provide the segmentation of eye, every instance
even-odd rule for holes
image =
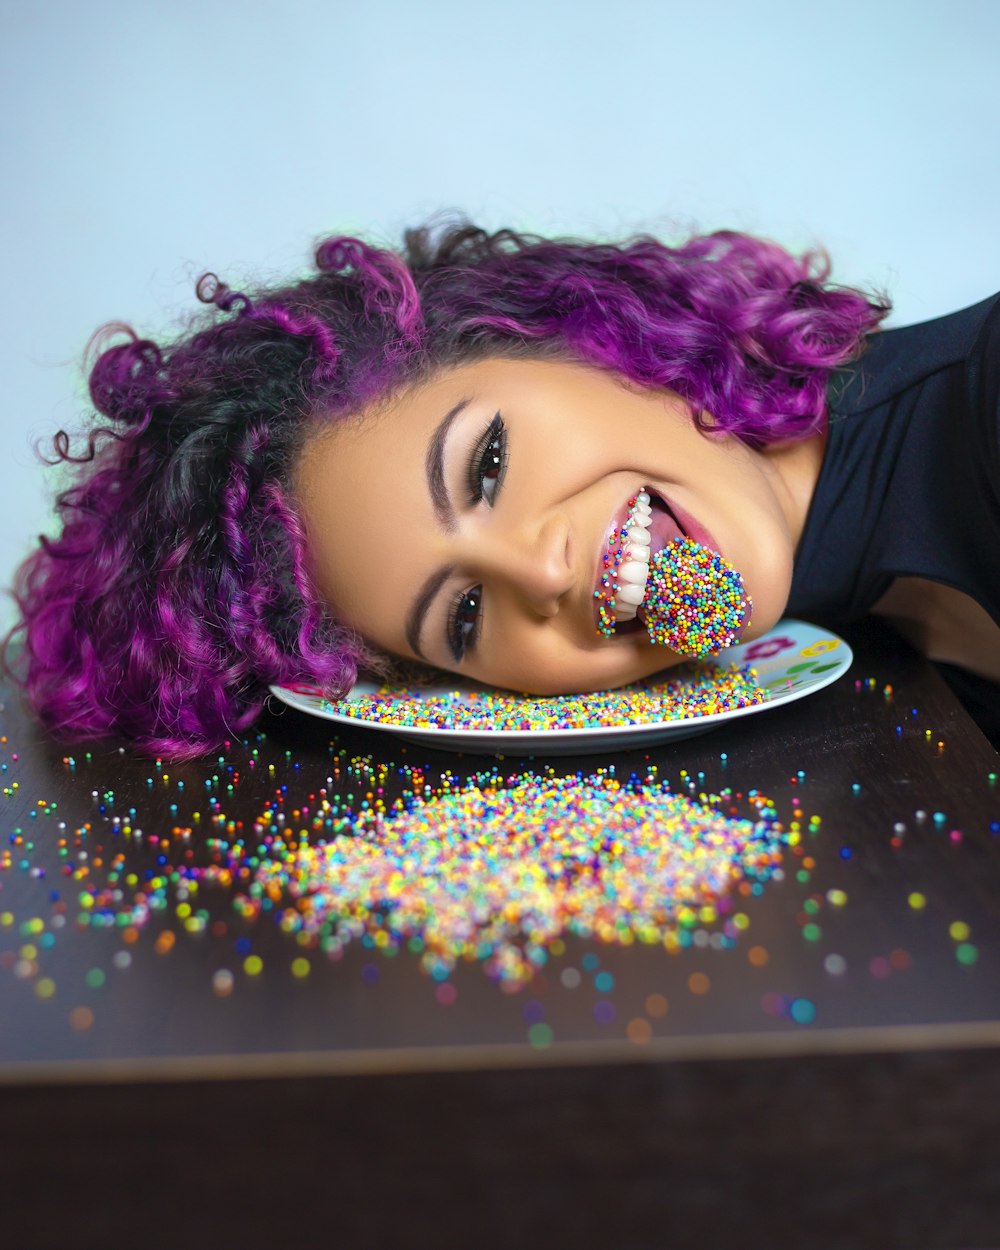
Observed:
[[[456,663],[460,663],[469,648],[473,647],[481,625],[482,601],[482,586],[478,585],[461,593],[454,599],[448,616],[447,635],[449,648]]]
[[[506,427],[498,411],[477,443],[470,458],[469,471],[469,501],[472,506],[483,500],[492,507],[504,477],[508,460]]]

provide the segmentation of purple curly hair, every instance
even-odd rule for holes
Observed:
[[[807,435],[822,427],[830,371],[857,355],[889,304],[830,284],[824,256],[793,257],[774,244],[727,231],[693,239],[674,249],[646,236],[613,246],[457,227],[409,232],[399,254],[344,237],[321,242],[316,252],[317,275],[292,286],[242,296],[207,274],[198,282],[198,297],[215,306],[192,332],[163,347],[122,326],[127,339],[101,351],[90,375],[90,395],[101,417],[78,456],[62,431],[55,439],[56,459],[74,465],[74,483],[57,498],[63,532],[41,544],[20,568],[14,588],[22,619],[9,638],[25,638],[12,664],[42,721],[61,736],[81,738],[120,734],[172,758],[195,755],[246,729],[261,711],[269,684],[311,683],[341,693],[378,658],[331,617],[310,576],[305,537],[290,485],[309,433],[449,366],[490,356],[575,359],[613,371],[649,388],[670,388],[720,427],[755,445]]]

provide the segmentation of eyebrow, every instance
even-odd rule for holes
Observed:
[[[451,425],[470,403],[470,397],[465,397],[449,410],[435,429],[427,448],[425,467],[428,489],[434,510],[442,527],[449,533],[456,528],[455,515],[445,480],[444,465],[444,451]],[[435,570],[426,580],[414,600],[407,614],[405,625],[405,638],[412,651],[426,662],[420,643],[420,638],[427,610],[443,584],[454,573],[454,566],[448,565]]]
[[[405,625],[405,636],[408,644],[413,652],[426,662],[420,643],[420,637],[426,612],[442,585],[454,573],[454,566],[448,565],[437,570],[427,579],[410,608]]]
[[[434,509],[443,528],[450,533],[456,526],[455,516],[445,481],[444,468],[444,450],[450,428],[455,420],[471,402],[468,396],[450,409],[436,428],[429,442],[425,462],[425,468],[429,491]]]

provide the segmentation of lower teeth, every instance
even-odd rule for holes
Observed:
[[[671,542],[652,558],[643,601],[640,612],[651,642],[668,647],[678,655],[693,658],[714,654],[736,642],[751,616],[752,600],[746,591],[742,576],[717,553],[686,537]]]

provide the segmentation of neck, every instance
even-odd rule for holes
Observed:
[[[827,443],[827,434],[825,429],[800,441],[772,444],[765,451],[771,470],[775,476],[777,491],[794,544],[797,548],[802,535],[822,466]]]

